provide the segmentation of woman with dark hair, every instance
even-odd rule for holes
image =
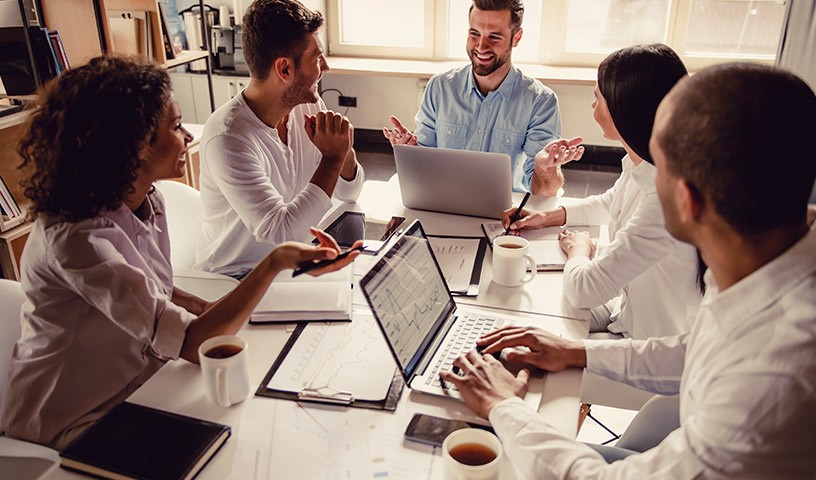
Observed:
[[[0,426],[6,435],[62,448],[88,426],[141,385],[167,361],[181,357],[197,364],[199,344],[213,336],[238,332],[276,275],[305,261],[335,258],[339,249],[331,237],[316,229],[320,247],[290,242],[279,244],[232,292],[211,304],[174,287],[163,198],[153,185],[156,180],[179,177],[183,173],[186,148],[192,138],[180,122],[181,116],[166,70],[145,61],[121,57],[98,57],[49,84],[40,95],[19,147],[27,177],[25,194],[31,201],[35,221],[22,258],[22,286],[27,298],[21,312],[22,334],[15,347],[10,375],[0,411]],[[317,275],[341,268],[355,259],[355,252],[344,260],[312,272]]]
[[[609,191],[551,211],[522,211],[522,218],[510,226],[513,230],[542,228],[547,226],[608,224],[610,244],[595,256],[596,246],[585,232],[562,232],[559,236],[561,246],[568,258],[564,272],[564,294],[574,307],[592,308],[591,337],[599,337],[601,332],[639,339],[683,333],[689,330],[689,315],[695,312],[701,299],[697,286],[697,259],[695,250],[687,244],[675,240],[665,229],[662,211],[655,190],[655,169],[648,147],[657,108],[663,98],[680,79],[687,75],[687,70],[675,52],[663,44],[654,44],[625,48],[614,52],[604,59],[598,68],[598,80],[592,105],[594,118],[607,139],[620,141],[627,154],[622,160],[622,174]],[[507,225],[515,209],[503,212],[503,223]]]

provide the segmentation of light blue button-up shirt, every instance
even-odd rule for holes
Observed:
[[[510,155],[513,172],[513,188],[516,192],[529,190],[534,166],[534,157],[547,143],[561,135],[561,123],[556,94],[537,80],[525,75],[516,67],[512,67],[507,76],[498,89],[484,96],[479,92],[470,64],[432,77],[427,85],[422,104],[416,118],[416,133],[418,144],[424,146],[505,153]]]

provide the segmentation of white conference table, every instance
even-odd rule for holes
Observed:
[[[563,299],[563,272],[538,272],[534,280],[522,288],[510,288],[501,286],[492,282],[492,257],[490,249],[488,249],[482,271],[479,295],[475,298],[461,298],[459,302],[516,311],[559,316],[567,318],[587,319],[588,312],[573,307]],[[484,236],[481,223],[497,222],[497,219],[488,219],[410,209],[402,206],[399,185],[396,175],[386,182],[376,181],[366,181],[360,197],[355,204],[346,204],[330,213],[325,220],[325,226],[346,210],[358,210],[375,219],[386,221],[393,215],[406,217],[406,224],[415,219],[419,219],[428,235]],[[527,208],[539,210],[553,208],[557,205],[567,205],[580,199],[545,197],[532,195],[528,201]],[[513,192],[513,204],[518,206],[524,194]],[[605,242],[606,229],[602,229],[601,244]],[[364,263],[369,257],[360,257]]]
[[[168,363],[129,398],[130,402],[230,425],[233,435],[196,478],[205,479],[327,478],[331,479],[364,478],[443,478],[442,459],[439,449],[403,440],[403,432],[414,413],[424,413],[443,417],[472,421],[477,418],[459,401],[412,392],[405,387],[396,412],[288,401],[251,395],[243,402],[228,408],[217,407],[207,399],[199,366],[183,360]],[[490,257],[487,253],[479,296],[465,301],[489,308],[499,308],[545,315],[535,315],[546,327],[561,328],[566,338],[585,338],[588,332],[587,312],[569,308],[562,300],[561,273],[541,273],[535,281],[516,289],[500,287],[490,281]],[[367,182],[357,204],[339,204],[321,223],[326,226],[344,210],[358,210],[376,218],[388,219],[393,215],[403,215],[409,221],[418,217],[429,234],[480,235],[482,219],[406,209],[401,205],[398,187],[394,179],[390,182]],[[539,413],[565,435],[574,438],[577,431],[582,372],[576,368],[548,376],[537,381],[543,392]],[[251,385],[254,393],[288,339],[294,327],[286,325],[248,325],[239,333],[249,344]],[[215,299],[234,288],[233,280],[202,274],[176,272],[175,285],[209,300]],[[354,269],[359,278],[376,258],[361,255]],[[517,478],[506,456],[499,475],[502,480]],[[555,204],[553,199],[532,197],[528,204],[535,209]],[[63,469],[56,469],[47,479],[82,478]],[[356,297],[355,309],[361,301]],[[514,194],[515,203],[521,199]]]

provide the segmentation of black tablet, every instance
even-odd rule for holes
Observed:
[[[341,248],[349,248],[356,240],[363,239],[366,249],[362,253],[376,254],[397,230],[400,225],[405,221],[405,217],[393,216],[389,221],[384,221],[368,218],[361,212],[345,211],[324,230],[335,238]],[[316,238],[312,243],[318,243]]]

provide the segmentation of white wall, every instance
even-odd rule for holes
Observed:
[[[379,130],[390,125],[389,116],[394,115],[413,130],[414,117],[418,109],[421,92],[418,78],[409,78],[336,74],[330,72],[323,76],[322,85],[323,90],[337,88],[347,96],[357,97],[357,108],[349,108],[347,115],[356,128],[372,129]],[[593,86],[556,84],[551,87],[558,97],[562,116],[562,133],[564,137],[583,136],[586,144],[620,146],[615,142],[611,142],[603,138],[601,131],[593,119],[590,105],[593,99]],[[337,103],[338,97],[337,92],[326,92],[323,98],[329,108],[341,112],[345,111],[346,107],[339,107]]]

